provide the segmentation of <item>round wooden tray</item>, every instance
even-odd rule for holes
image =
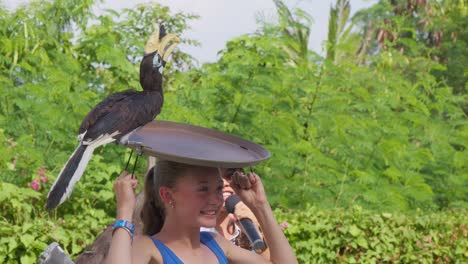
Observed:
[[[145,154],[172,161],[194,165],[225,168],[242,168],[256,165],[270,157],[270,152],[260,145],[230,134],[216,130],[206,128],[182,123],[158,120],[150,122],[138,130],[129,135],[128,139],[127,146]]]

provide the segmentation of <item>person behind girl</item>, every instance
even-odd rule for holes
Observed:
[[[223,181],[217,168],[188,165],[164,160],[158,160],[156,166],[147,174],[144,187],[145,191],[145,199],[142,210],[143,220],[143,235],[133,238],[130,221],[135,207],[135,189],[138,181],[124,171],[114,185],[117,203],[117,223],[121,223],[115,228],[106,262],[114,264],[123,263],[204,263],[298,263],[294,253],[276,220],[266,197],[260,178],[254,173],[243,174],[237,171],[232,177],[231,186],[239,197],[251,210],[259,222],[270,250],[270,260],[233,244],[222,236],[208,232],[200,232],[200,227],[215,227],[217,215],[220,211],[223,204]]]
[[[225,205],[226,200],[232,195],[236,195],[230,184],[230,180],[234,172],[240,169],[228,169],[224,171],[223,180],[223,195],[224,203],[217,217],[217,222],[215,227],[209,228],[202,227],[200,230],[214,232],[219,234],[234,244],[248,250],[253,251],[252,245],[247,235],[241,227],[240,229],[238,220],[245,218],[252,220],[255,227],[260,236],[263,237],[258,221],[255,216],[247,206],[241,202],[236,205],[236,215],[227,212]],[[269,251],[267,246],[265,249],[255,252],[269,259]]]

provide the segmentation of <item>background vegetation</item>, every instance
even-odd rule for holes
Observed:
[[[280,0],[274,0],[279,15],[275,21],[259,20],[257,33],[240,36],[227,42],[217,62],[198,66],[190,55],[179,51],[174,54],[165,73],[165,106],[159,119],[185,122],[226,131],[262,144],[272,152],[272,158],[256,168],[264,180],[271,201],[280,219],[292,223],[286,231],[302,263],[358,262],[375,263],[389,262],[462,263],[467,260],[467,217],[468,157],[466,148],[468,143],[466,89],[468,52],[467,39],[468,20],[466,2],[458,0],[423,1],[381,1],[350,18],[350,1],[337,0],[331,8],[326,55],[322,56],[307,48],[312,18],[304,10],[287,8]],[[164,21],[168,31],[183,35],[196,15],[176,13],[158,4],[141,5],[118,13],[110,10],[99,16],[92,14],[93,0],[39,0],[11,11],[0,6],[0,205],[0,263],[33,263],[49,242],[57,241],[73,256],[78,255],[113,218],[115,208],[112,184],[124,165],[129,152],[116,144],[97,150],[71,198],[57,210],[50,213],[44,211],[45,197],[55,177],[76,146],[75,139],[80,122],[91,108],[110,93],[132,87],[138,89],[138,65],[145,41],[158,22]],[[197,40],[183,39],[186,44],[197,45]]]

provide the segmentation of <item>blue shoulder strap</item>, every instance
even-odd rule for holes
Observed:
[[[208,247],[216,256],[220,264],[228,264],[227,259],[224,252],[210,233],[211,232],[200,232],[200,241]],[[164,264],[184,264],[175,254],[171,249],[166,246],[160,241],[152,237],[150,237],[155,245],[161,253],[163,260]]]
[[[224,252],[210,233],[211,232],[200,232],[200,238],[201,242],[207,246],[216,256],[217,257],[220,264],[228,264],[227,259],[227,258],[224,253]]]
[[[153,241],[153,242],[160,252],[162,256],[164,264],[183,264],[183,262],[176,256],[172,250],[171,250],[161,242],[158,240],[152,237],[150,237]]]

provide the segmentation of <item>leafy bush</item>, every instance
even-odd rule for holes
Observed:
[[[275,211],[279,221],[287,221],[289,227],[285,229],[285,233],[295,251],[300,263],[456,263],[468,263],[468,237],[467,212],[463,210],[459,211],[449,211],[427,214],[417,212],[411,215],[384,213],[376,213],[357,207],[347,210],[340,209],[332,210],[325,210],[310,206],[305,210],[298,211],[280,210]]]
[[[34,263],[40,254],[51,242],[56,241],[72,256],[76,256],[95,240],[96,236],[105,229],[107,225],[113,221],[115,209],[114,195],[112,191],[112,180],[116,178],[120,168],[109,166],[101,162],[95,162],[88,168],[90,172],[87,181],[78,183],[77,188],[88,190],[84,192],[76,192],[66,203],[62,205],[60,211],[46,212],[44,208],[47,193],[51,185],[46,172],[42,169],[29,186],[22,187],[9,183],[0,181],[0,263]],[[102,160],[97,154],[97,161]]]
[[[299,201],[316,201],[324,208],[349,207],[355,204],[378,210],[412,210],[417,208],[430,209],[466,207],[467,160],[466,149],[467,136],[466,115],[463,110],[462,97],[451,93],[451,88],[437,81],[429,72],[437,65],[425,58],[406,58],[393,51],[373,57],[375,63],[372,67],[344,61],[338,66],[322,60],[322,66],[309,63],[302,65],[291,65],[290,60],[280,48],[284,40],[267,36],[243,36],[229,41],[219,61],[187,73],[174,81],[174,93],[166,97],[170,105],[160,117],[217,128],[257,142],[267,147],[272,153],[272,157],[257,169],[264,178],[269,192],[274,193],[273,202],[291,207],[300,205]],[[404,75],[411,67],[418,67],[419,71],[411,80]],[[396,59],[404,65],[400,67],[394,66]]]

